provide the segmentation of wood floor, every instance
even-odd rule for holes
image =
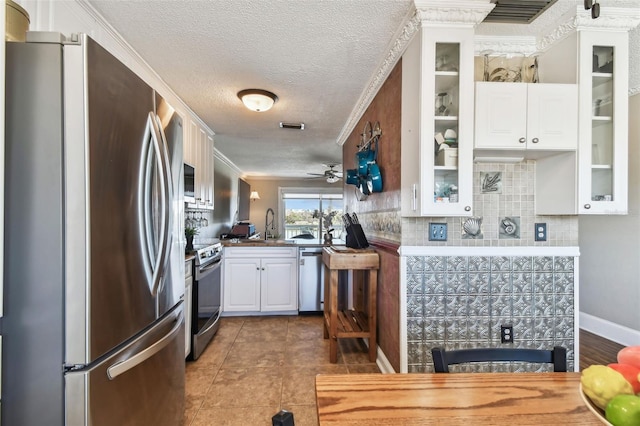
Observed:
[[[618,351],[624,347],[624,346],[601,337],[587,331],[581,329],[579,338],[580,346],[580,371],[591,365],[598,364],[604,365],[616,362],[616,358]]]

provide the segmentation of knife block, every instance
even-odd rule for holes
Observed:
[[[346,246],[350,248],[361,249],[368,247],[369,245],[364,233],[360,224],[352,224],[346,227],[347,236],[346,237]]]

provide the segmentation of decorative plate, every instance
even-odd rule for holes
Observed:
[[[614,426],[606,420],[605,416],[604,411],[594,404],[587,395],[583,392],[581,383],[579,388],[580,395],[583,400],[585,404],[594,415],[605,425],[610,426]]]

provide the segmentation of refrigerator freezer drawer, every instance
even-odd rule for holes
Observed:
[[[179,307],[138,338],[90,368],[78,371],[70,372],[65,375],[66,399],[66,424],[70,426],[110,426],[114,425],[127,426],[152,425],[157,426],[174,426],[182,423],[184,410],[184,326],[182,306]]]

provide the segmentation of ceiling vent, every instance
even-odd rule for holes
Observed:
[[[491,0],[496,5],[493,9],[487,16],[483,22],[492,23],[496,23],[529,24],[539,16],[558,0]]]
[[[305,126],[304,123],[290,123],[280,122],[279,124],[280,128],[287,129],[304,130]]]

